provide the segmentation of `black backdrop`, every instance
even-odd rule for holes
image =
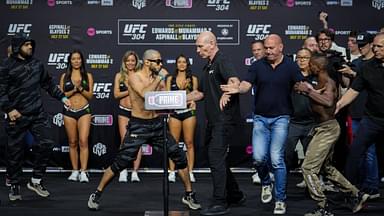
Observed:
[[[45,62],[46,69],[57,79],[64,70],[66,58],[69,52],[74,49],[81,49],[87,60],[87,69],[93,74],[95,82],[94,90],[95,96],[91,103],[93,112],[91,135],[89,140],[91,156],[90,166],[97,168],[106,166],[116,151],[119,141],[115,111],[117,103],[113,98],[113,79],[121,64],[121,58],[126,50],[134,50],[141,55],[144,50],[151,48],[159,50],[166,63],[164,67],[173,72],[175,57],[182,53],[190,57],[193,70],[198,77],[205,62],[196,55],[194,43],[197,34],[204,30],[213,31],[218,37],[220,48],[231,57],[242,78],[245,74],[249,63],[251,41],[255,39],[263,39],[270,33],[281,34],[285,44],[285,53],[294,53],[308,35],[314,34],[322,27],[317,16],[320,10],[329,12],[329,25],[336,31],[336,40],[339,45],[346,46],[347,36],[350,30],[365,30],[374,32],[383,25],[384,0],[378,0],[270,0],[105,0],[3,0],[0,4],[0,51],[0,58],[5,57],[10,36],[17,32],[26,32],[37,41],[36,57]],[[250,94],[241,97],[242,112],[244,120],[238,123],[236,135],[231,142],[233,147],[231,157],[234,166],[242,167],[250,165],[251,123],[246,121],[251,112]],[[62,108],[60,103],[44,95],[46,108],[54,126],[51,134],[56,143],[51,166],[69,167],[68,150],[61,112]],[[196,167],[207,167],[203,141],[205,125],[204,114],[201,108],[204,102],[199,102],[196,141]],[[160,156],[152,151],[151,146],[145,146],[142,167],[160,167]],[[5,135],[2,122],[0,129],[0,157],[3,158]],[[34,140],[27,136],[26,142],[30,145]]]

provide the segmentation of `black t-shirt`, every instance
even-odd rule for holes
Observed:
[[[352,102],[349,108],[350,114],[353,120],[354,119],[361,119],[364,114],[364,109],[367,99],[367,93],[364,89],[363,91],[359,92],[359,94]],[[363,60],[361,55],[359,58],[355,59],[352,63],[354,67],[352,68],[357,74],[358,77],[361,72],[361,69],[366,63],[375,58],[372,58],[368,60]]]
[[[384,66],[383,64],[384,62],[377,59],[372,59],[374,60],[368,62],[364,64],[359,75],[352,84],[351,88],[359,92],[366,90],[368,95],[366,104],[365,109],[365,114],[380,125],[384,126]]]
[[[219,102],[221,97],[223,93],[221,89],[220,90],[220,85],[227,84],[229,77],[239,77],[234,67],[229,58],[228,58],[220,51],[218,51],[212,61],[208,62],[203,69],[203,74],[202,81],[200,86],[201,90],[204,94],[205,111],[208,122],[212,124],[219,123],[224,121],[229,122],[237,120],[240,116],[239,102],[239,98],[238,94],[231,96],[231,100],[224,109],[224,111],[220,110]]]

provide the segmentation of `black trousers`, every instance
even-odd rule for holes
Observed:
[[[291,170],[295,168],[299,167],[297,153],[295,150],[295,148],[299,140],[303,146],[303,150],[305,154],[308,145],[312,137],[309,136],[311,130],[314,126],[315,124],[314,123],[306,124],[302,124],[294,123],[290,122],[286,144],[285,157],[288,170]]]
[[[228,142],[233,135],[234,127],[236,125],[232,124],[223,122],[216,122],[213,124],[208,123],[206,131],[205,143],[207,147],[209,164],[211,171],[212,178],[213,182],[213,205],[226,205],[230,202],[238,201],[243,197],[243,193],[240,190],[237,182],[232,173],[228,164],[229,143]]]
[[[33,161],[33,178],[41,179],[46,170],[50,155],[54,144],[49,135],[51,126],[45,113],[41,113],[36,115],[23,115],[14,122],[6,121],[6,131],[8,136],[8,140],[6,156],[7,160],[7,173],[11,184],[19,184],[19,181],[22,174],[22,167],[24,158],[25,144],[23,141],[28,129],[33,136],[35,142],[32,147]]]
[[[164,127],[163,123],[162,118],[159,117],[154,119],[142,119],[134,117],[131,117],[129,122],[127,126],[127,131],[124,138],[121,148],[117,154],[111,166],[112,171],[117,175],[121,171],[126,168],[135,160],[140,147],[144,144],[150,144],[156,148],[163,148],[164,144],[164,140],[163,131]],[[176,143],[174,139],[167,130],[167,139],[166,148],[169,158],[175,163],[176,169],[182,169],[187,167],[187,160],[186,155],[182,149]]]

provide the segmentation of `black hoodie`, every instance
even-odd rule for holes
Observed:
[[[11,41],[13,54],[0,66],[0,87],[1,109],[7,113],[15,109],[23,115],[34,115],[43,112],[43,106],[40,89],[43,88],[52,96],[60,100],[65,96],[55,83],[52,78],[44,68],[43,63],[32,56],[25,59],[20,59],[18,55],[23,44],[28,41],[32,42],[33,52],[35,49],[35,42],[25,34],[21,33],[14,36]]]

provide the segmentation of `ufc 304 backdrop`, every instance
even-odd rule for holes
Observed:
[[[329,27],[335,30],[337,43],[345,47],[350,30],[358,30],[375,32],[383,25],[384,13],[384,0],[229,0],[3,0],[0,4],[0,57],[5,58],[10,36],[18,32],[25,32],[37,41],[35,56],[44,62],[47,70],[57,79],[64,72],[68,54],[74,49],[81,49],[85,56],[87,70],[93,74],[95,82],[94,89],[94,97],[91,103],[93,115],[91,132],[89,140],[91,167],[98,168],[105,167],[116,152],[120,141],[118,132],[116,112],[117,102],[113,97],[113,79],[121,64],[121,58],[125,51],[134,50],[141,56],[143,51],[150,48],[159,50],[165,62],[164,67],[171,72],[175,69],[175,59],[180,53],[189,56],[194,73],[199,77],[205,61],[197,56],[194,43],[197,35],[202,31],[208,30],[214,32],[217,36],[220,49],[230,56],[241,77],[244,77],[250,62],[250,41],[264,39],[268,34],[275,33],[280,34],[284,41],[286,54],[294,53],[301,45],[306,36],[315,34],[322,27],[318,17],[319,10],[329,13]],[[246,167],[251,165],[251,118],[251,95],[244,95],[241,100],[243,118],[239,123],[231,143],[231,159],[233,166]],[[55,142],[54,155],[51,166],[69,167],[68,146],[63,124],[62,105],[48,96],[44,96],[46,110],[53,125],[52,137]],[[204,102],[198,102],[198,122],[195,142],[196,152],[196,167],[207,167],[207,162],[204,144],[205,117],[202,108]],[[161,155],[153,151],[149,144],[143,147],[144,155],[142,167],[161,167]],[[6,137],[3,126],[3,118],[0,129],[0,156],[3,160]],[[33,142],[33,138],[26,136],[26,150]]]

